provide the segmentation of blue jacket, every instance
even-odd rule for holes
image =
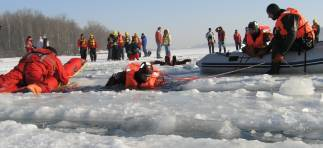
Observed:
[[[148,45],[147,44],[147,39],[145,35],[143,36],[141,36],[142,44],[144,46]]]

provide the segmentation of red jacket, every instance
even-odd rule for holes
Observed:
[[[163,39],[162,35],[160,31],[156,31],[155,35],[156,43],[158,44],[162,44],[163,40]]]
[[[234,33],[233,38],[236,43],[241,43],[241,36],[239,32],[238,33]]]
[[[220,41],[224,41],[225,39],[225,31],[222,30],[218,32],[218,40]]]

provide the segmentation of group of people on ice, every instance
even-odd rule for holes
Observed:
[[[147,50],[147,38],[146,36],[143,32],[139,38],[138,33],[134,33],[134,35],[130,37],[129,33],[125,31],[124,35],[120,32],[115,31],[109,35],[107,39],[108,45],[107,43],[108,55],[108,60],[124,60],[125,58],[125,52],[126,54],[128,59],[132,61],[133,60],[139,60],[140,57],[143,56],[145,57],[150,56],[151,52]],[[141,52],[141,48],[144,54],[142,56]]]
[[[89,51],[91,62],[96,62],[97,56],[96,49],[97,51],[98,46],[97,42],[93,34],[91,33],[90,33],[88,41],[86,38],[85,39],[83,32],[80,36],[80,37],[77,42],[78,50],[79,48],[81,58],[85,60],[87,59],[87,55],[88,51]]]
[[[242,51],[251,57],[256,57],[260,58],[271,51],[272,55],[272,66],[268,73],[271,74],[278,74],[280,69],[280,65],[284,60],[284,55],[286,55],[288,51],[302,51],[312,49],[319,40],[320,27],[317,21],[314,19],[312,27],[310,24],[302,14],[298,10],[293,8],[281,9],[278,5],[273,3],[268,6],[266,10],[268,17],[276,21],[275,26],[272,33],[269,26],[265,25],[259,24],[255,21],[250,22],[246,28],[246,32],[245,36],[243,40],[244,47],[242,47]],[[209,48],[209,53],[214,53],[214,42],[215,44],[214,34],[211,28],[209,28],[209,32],[207,32],[206,37],[208,42]],[[221,54],[221,47],[225,48],[224,49],[224,53],[226,52],[224,42],[225,34],[221,26],[216,29],[218,33],[218,37],[219,51]],[[237,50],[241,48],[241,35],[235,29],[234,39],[236,46]]]
[[[57,50],[49,46],[47,40],[43,40],[43,47],[34,47],[32,43],[32,38],[28,37],[26,41],[26,46],[27,54],[21,58],[17,66],[6,74],[0,76],[0,92],[26,92],[30,91],[36,94],[50,92],[57,90],[60,86],[68,84],[70,78],[82,68],[86,61],[86,52],[88,48],[96,49],[96,42],[92,34],[87,42],[82,33],[78,42],[82,58],[71,58],[64,66],[57,57]],[[276,4],[270,4],[267,8],[267,13],[269,17],[276,21],[273,34],[267,25],[260,25],[255,21],[248,23],[248,30],[245,36],[245,47],[241,50],[250,56],[260,57],[271,50],[272,54],[272,67],[269,73],[274,74],[279,73],[279,67],[284,58],[285,53],[290,50],[308,50],[314,47],[314,41],[318,41],[319,25],[316,23],[313,28],[300,13],[298,10],[292,8],[282,9]],[[156,61],[139,63],[133,62],[127,65],[124,71],[112,75],[105,86],[107,88],[112,88],[116,86],[120,86],[131,89],[152,89],[161,86],[165,83],[165,75],[153,64],[168,65],[172,66],[185,63],[190,62],[190,58],[179,62],[174,55],[171,60],[171,55],[169,47],[171,42],[171,38],[167,29],[161,35],[161,27],[158,27],[155,35],[157,47],[157,58],[161,58],[160,53],[162,46],[165,46],[165,53],[166,51],[165,61]],[[116,60],[122,58],[122,53],[118,44],[125,46],[124,38],[130,37],[127,32],[123,38],[121,33],[113,33],[111,36],[112,49],[109,53],[109,58]],[[219,27],[215,30],[218,32],[220,53],[222,47],[226,50],[224,42],[225,34],[222,27]],[[133,48],[139,49],[136,47],[128,47],[126,50],[130,60],[138,58],[138,52],[128,51]],[[138,37],[135,33],[129,46],[138,46]],[[206,36],[210,44],[215,42],[214,36],[211,38],[207,35],[212,33],[211,28]],[[96,54],[92,54],[91,58],[92,62],[96,60]],[[212,54],[214,51],[214,47],[211,46],[210,51]]]

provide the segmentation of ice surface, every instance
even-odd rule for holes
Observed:
[[[283,83],[280,88],[279,92],[283,94],[292,95],[310,95],[314,94],[314,88],[313,83],[311,79],[312,78],[305,78],[293,77]]]
[[[0,147],[22,147],[26,148],[45,147],[55,147],[60,148],[64,147],[75,148],[85,147],[94,148],[103,148],[107,147],[116,148],[130,148],[134,147],[147,148],[171,147],[184,148],[192,148],[201,147],[205,148],[224,147],[230,147],[234,148],[249,147],[275,148],[279,147],[290,148],[318,148],[323,146],[318,144],[309,145],[299,140],[288,139],[282,142],[272,143],[263,143],[255,140],[249,141],[243,139],[225,140],[221,140],[206,138],[201,138],[197,139],[193,138],[189,138],[173,135],[149,135],[141,137],[127,137],[105,136],[94,135],[86,133],[67,133],[55,131],[48,129],[39,129],[37,126],[29,124],[22,124],[12,121],[4,121],[0,123]],[[265,132],[266,136],[272,137],[273,135]]]
[[[106,53],[100,53],[96,63],[89,62],[82,72],[71,80],[87,90],[78,90],[68,93],[54,93],[35,96],[29,93],[23,94],[0,94],[0,147],[91,147],[255,147],[322,147],[323,139],[323,103],[322,98],[323,79],[322,75],[278,76],[263,75],[247,76],[232,75],[220,77],[203,78],[179,85],[176,89],[146,91],[126,90],[120,92],[110,91],[97,91],[100,87],[104,86],[108,79],[113,73],[122,71],[128,61],[106,61]],[[174,51],[179,59],[192,58],[192,63],[173,67],[169,66],[159,67],[167,74],[178,77],[195,75],[199,76],[198,68],[193,64],[209,50],[205,49],[184,49]],[[18,62],[19,58],[10,58],[1,60],[0,67],[0,73],[6,73]],[[61,59],[65,62],[71,57],[62,55]],[[153,57],[141,59],[141,61],[153,61]]]

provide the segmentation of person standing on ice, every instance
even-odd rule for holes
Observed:
[[[124,44],[125,52],[126,53],[128,58],[129,58],[128,53],[130,49],[131,39],[131,38],[128,32],[125,32],[124,40]]]
[[[276,4],[272,3],[267,7],[266,11],[269,18],[276,21],[274,31],[274,36],[270,45],[272,49],[272,68],[266,73],[273,74],[279,74],[280,65],[284,60],[284,56],[289,50],[301,52],[301,51],[308,50],[314,47],[314,43],[315,37],[314,32],[308,21],[305,18],[299,11],[293,8],[282,9]]]
[[[121,32],[118,32],[117,42],[118,46],[118,60],[122,60],[120,59],[124,60],[124,37]]]
[[[216,32],[218,33],[218,42],[219,52],[220,54],[223,46],[224,52],[225,53],[226,53],[225,38],[225,32],[221,26],[216,28]]]
[[[128,48],[127,52],[127,56],[130,61],[132,61],[136,59],[139,60],[139,56],[140,58],[139,54],[140,50],[138,46],[138,37],[134,36],[133,35],[131,43]]]
[[[27,53],[29,53],[33,51],[34,50],[33,41],[32,37],[30,36],[29,35],[26,39],[25,44],[25,48]]]
[[[235,42],[236,50],[242,49],[241,48],[241,43],[242,41],[240,33],[239,34],[238,30],[235,30],[234,36],[233,37]]]
[[[165,48],[165,55],[169,57],[171,56],[170,46],[171,44],[171,37],[169,33],[169,30],[167,29],[165,29],[163,33],[165,34],[163,34],[163,38],[162,42],[163,40],[162,44]]]
[[[37,48],[43,48],[43,38],[44,37],[40,36],[38,41],[37,44]]]
[[[80,37],[77,44],[80,52],[81,58],[85,60],[87,59],[87,54],[88,46],[87,41],[84,36],[83,33],[80,35]]]
[[[95,39],[93,34],[91,32],[90,37],[88,40],[88,47],[90,51],[90,56],[91,62],[96,62],[97,56],[96,52],[97,48],[97,43]]]
[[[157,58],[162,58],[160,55],[162,43],[163,41],[163,37],[161,31],[161,27],[159,26],[155,34],[155,38],[157,46]]]
[[[118,32],[116,31],[114,31],[112,38],[112,59],[115,60],[119,60],[118,55],[119,55],[118,46]]]
[[[211,28],[210,27],[207,33],[206,32],[206,37],[208,44],[209,50],[209,54],[215,53],[214,52],[214,47],[215,41],[215,37],[214,33],[213,33]]]
[[[144,55],[144,57],[147,57],[148,56],[147,47],[147,38],[143,32],[141,35],[142,47]]]
[[[49,41],[46,35],[43,35],[43,47],[41,48],[46,48],[50,46]]]
[[[315,19],[314,18],[312,28],[314,32],[315,36],[315,43],[318,43],[319,41],[320,27],[320,26],[317,20]]]
[[[112,58],[112,54],[113,56],[112,52],[113,44],[113,40],[114,36],[113,33],[110,33],[107,39],[107,43],[108,41],[107,45],[108,55],[107,60],[111,60]]]
[[[269,26],[264,25],[260,25],[255,21],[248,23],[248,31],[246,32],[245,39],[245,47],[242,48],[242,51],[251,57],[257,57],[261,58],[264,55],[270,51],[269,47],[267,43],[271,41],[272,37],[272,34]]]

